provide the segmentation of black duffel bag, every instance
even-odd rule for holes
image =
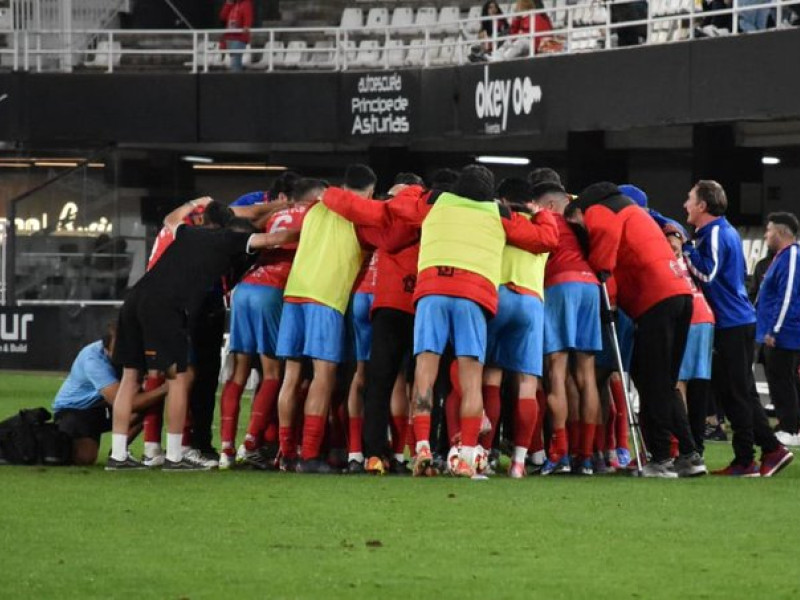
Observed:
[[[51,415],[44,407],[35,409],[25,409],[0,423],[0,464],[29,465],[40,464],[57,466],[71,464],[72,444],[70,437],[59,430],[57,425],[50,421]]]

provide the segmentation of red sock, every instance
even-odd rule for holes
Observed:
[[[550,443],[549,454],[551,462],[556,462],[568,453],[567,432],[563,427],[559,429],[553,429],[552,436]]]
[[[670,438],[670,457],[675,458],[679,456],[679,444],[678,440],[675,436],[671,435]]]
[[[485,413],[491,424],[492,428],[490,432],[481,438],[481,445],[488,450],[492,447],[500,418],[501,410],[501,404],[500,387],[492,385],[484,385],[482,389]]]
[[[349,419],[348,429],[349,433],[348,440],[348,453],[362,453],[362,439],[363,417],[357,416],[350,416]]]
[[[148,408],[145,412],[143,420],[143,442],[161,443],[161,434],[163,418],[163,411],[164,405],[163,400]],[[147,376],[144,381],[143,390],[147,392],[154,390],[161,386],[166,381],[163,376],[150,377],[152,376]]]
[[[460,392],[454,387],[448,395],[445,402],[445,414],[448,437],[452,445],[455,441],[460,434],[460,429],[461,425],[460,421],[461,399]]]
[[[536,398],[519,398],[515,406],[514,421],[514,447],[528,447],[535,428],[538,416],[538,403]]]
[[[191,447],[192,420],[191,412],[187,409],[182,437],[182,445],[186,447]]]
[[[265,379],[262,382],[254,398],[250,419],[245,440],[245,446],[247,450],[252,451],[256,449],[260,446],[264,432],[267,426],[267,421],[276,403],[280,387],[280,381],[273,379]]]
[[[277,423],[274,420],[269,422],[263,436],[263,443],[270,443],[274,444],[279,439],[278,434],[279,428]]]
[[[406,442],[409,448],[411,457],[414,457],[416,454],[416,437],[413,424],[413,419],[407,423],[406,430]]]
[[[290,427],[279,427],[279,445],[281,454],[288,459],[296,458],[297,454],[297,444],[293,427],[289,426]]]
[[[580,453],[580,437],[581,425],[580,421],[576,420],[567,422],[567,441],[570,455],[574,455]]]
[[[541,387],[537,389],[536,395],[536,399],[538,407],[536,421],[531,441],[529,445],[529,451],[533,453],[544,450],[543,428],[545,415],[546,415],[547,398],[544,391]]]
[[[399,416],[392,416],[390,425],[391,429],[392,443],[392,452],[395,454],[403,454],[405,449],[407,438],[408,420],[408,416],[404,415]]]
[[[413,416],[413,433],[415,440],[415,444],[421,442],[427,442],[429,445],[430,439],[431,415],[427,413],[423,414],[418,414]]]
[[[580,456],[585,459],[592,458],[595,439],[595,433],[598,425],[591,423],[580,423],[580,432],[581,437],[580,446]]]
[[[310,460],[315,458],[319,458],[321,445],[325,431],[325,425],[326,417],[319,415],[305,415],[303,429],[302,460]]]
[[[240,401],[244,386],[229,380],[223,388],[220,403],[220,410],[221,414],[220,418],[221,424],[220,436],[223,450],[234,448],[236,431],[238,424]]]
[[[461,441],[463,446],[475,446],[478,444],[478,440],[482,419],[482,415],[475,417],[461,417]]]
[[[617,413],[615,426],[616,448],[628,448],[629,441],[628,424],[628,415],[627,406],[622,381],[616,378],[612,378],[610,382],[610,387],[612,396]]]

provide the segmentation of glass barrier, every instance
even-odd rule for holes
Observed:
[[[122,201],[117,190],[115,161],[110,158],[82,163],[76,168],[54,165],[53,177],[44,185],[15,201],[13,210],[14,226],[13,260],[7,288],[12,295],[8,299],[12,301],[107,301],[122,300],[125,290],[144,272],[145,242],[144,228],[141,223],[139,199],[135,198]]]

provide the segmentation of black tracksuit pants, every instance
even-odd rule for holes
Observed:
[[[190,392],[189,401],[192,423],[192,447],[205,451],[212,450],[212,427],[221,361],[221,350],[225,325],[226,312],[221,293],[211,292],[207,296],[203,305],[191,322],[190,330],[195,378]]]
[[[371,355],[366,370],[366,383],[364,397],[363,449],[365,457],[385,455],[387,446],[387,432],[389,424],[392,391],[398,374],[403,366],[405,357],[413,350],[413,337],[414,315],[391,308],[378,308],[372,314],[373,341]]]
[[[765,345],[765,369],[771,398],[774,405],[778,421],[778,429],[795,435],[798,431],[798,370],[800,363],[800,351],[769,347]]]
[[[669,459],[670,433],[678,439],[680,454],[688,454],[696,450],[683,401],[676,387],[680,366],[685,348],[692,314],[692,297],[687,295],[669,297],[656,304],[636,320],[632,374],[640,396],[645,438],[655,461]]]
[[[749,465],[754,459],[754,444],[760,446],[764,452],[773,452],[779,445],[770,427],[756,389],[753,371],[755,324],[746,325],[715,330],[712,372],[712,383],[717,401],[721,404],[733,430],[734,463],[744,466]]]

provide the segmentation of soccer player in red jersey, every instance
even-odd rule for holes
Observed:
[[[486,313],[493,315],[497,309],[497,287],[501,272],[503,248],[506,242],[532,252],[548,252],[557,245],[557,227],[551,215],[543,210],[530,220],[494,203],[494,176],[482,166],[469,166],[463,170],[451,193],[431,195],[419,186],[409,186],[388,202],[373,202],[333,187],[327,191],[322,201],[333,210],[356,223],[386,227],[397,221],[421,227],[419,271],[415,293],[416,308],[414,352],[417,358],[413,397],[413,423],[416,442],[414,473],[419,476],[427,473],[433,459],[430,446],[430,416],[433,405],[433,389],[441,356],[449,340],[453,344],[458,361],[463,395],[461,415],[462,439],[459,474],[475,475],[475,453],[483,412],[481,386],[486,347]]]
[[[283,300],[283,291],[288,278],[297,244],[290,244],[279,250],[263,251],[257,261],[233,290],[232,299],[229,349],[234,356],[234,368],[230,378],[224,385],[220,401],[221,421],[221,444],[220,469],[226,469],[232,466],[234,458],[235,440],[241,396],[251,370],[251,357],[258,355],[262,369],[262,380],[254,398],[250,419],[241,454],[245,462],[258,469],[265,469],[269,466],[263,454],[259,451],[268,420],[274,411],[280,386],[281,364],[275,354]],[[311,204],[325,189],[324,182],[312,179],[303,179],[295,182],[289,206],[270,215],[262,226],[265,233],[283,231],[300,231],[303,219]]]

